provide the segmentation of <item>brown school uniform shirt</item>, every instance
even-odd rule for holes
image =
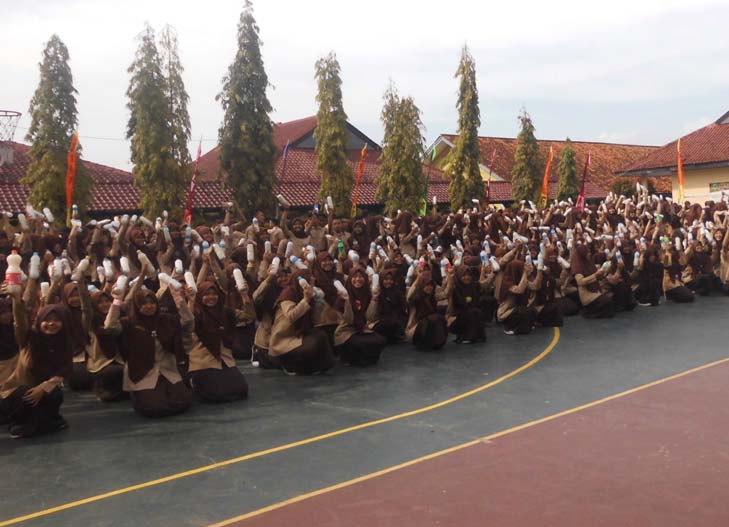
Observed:
[[[269,355],[274,356],[280,356],[294,350],[302,344],[303,338],[297,334],[295,327],[295,323],[300,317],[305,315],[312,308],[306,298],[302,298],[300,302],[296,303],[289,301],[283,301],[275,308],[274,318],[269,345]]]

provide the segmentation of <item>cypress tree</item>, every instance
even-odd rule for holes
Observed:
[[[570,198],[575,199],[579,192],[579,181],[577,173],[576,160],[576,155],[569,137],[567,136],[558,169],[559,178],[557,199],[560,201]]]
[[[178,42],[176,33],[172,27],[168,25],[163,30],[159,40],[159,47],[162,65],[162,72],[165,83],[165,89],[168,105],[168,121],[170,126],[171,140],[171,150],[173,158],[177,161],[182,174],[175,177],[189,182],[191,157],[188,148],[191,126],[189,113],[187,107],[189,99],[182,77],[184,71],[178,53]]]
[[[330,54],[318,60],[315,65],[315,76],[318,86],[318,91],[316,97],[319,107],[317,114],[317,124],[314,134],[316,145],[315,149],[317,157],[316,169],[321,178],[319,196],[322,200],[329,196],[333,198],[336,215],[348,215],[351,210],[351,194],[353,183],[353,170],[347,162],[347,116],[343,107],[341,87],[340,66],[335,55],[332,51]]]
[[[385,205],[385,214],[391,215],[398,209],[413,211],[418,211],[424,196],[426,195],[428,183],[423,174],[422,160],[424,153],[424,138],[422,134],[423,126],[418,108],[411,97],[400,97],[394,87],[390,86],[384,95],[384,102],[381,118],[384,128],[383,148],[380,158],[380,164],[377,182],[377,200]]]
[[[480,153],[478,139],[478,129],[481,124],[476,81],[475,63],[466,45],[464,46],[458,68],[454,77],[460,77],[459,93],[457,102],[458,118],[458,133],[455,144],[448,157],[446,175],[449,179],[449,194],[451,210],[455,210],[468,205],[472,198],[482,198],[484,191],[484,187],[479,166]]]
[[[67,169],[67,156],[71,138],[77,124],[76,94],[79,92],[74,88],[67,47],[55,33],[44,48],[42,61],[39,65],[40,73],[40,82],[30,102],[31,123],[25,139],[32,144],[29,152],[30,164],[22,180],[30,189],[29,201],[36,208],[49,207],[59,221],[66,216],[66,198],[65,181]],[[92,181],[79,158],[74,183],[74,201],[83,211],[90,202]]]
[[[515,153],[515,164],[512,171],[512,199],[516,202],[523,200],[536,200],[538,192],[540,191],[543,174],[543,167],[537,141],[534,135],[534,127],[530,117],[526,110],[522,110],[519,118],[521,125],[521,130],[517,138],[517,147]]]
[[[179,116],[172,116],[173,111],[180,110],[170,98],[170,84],[162,71],[166,63],[159,54],[153,29],[147,26],[140,36],[140,42],[134,61],[127,71],[132,75],[127,93],[130,116],[127,127],[127,138],[131,140],[131,157],[136,185],[140,188],[141,199],[140,206],[148,215],[159,215],[164,210],[180,213],[185,196],[188,174],[186,166],[190,156],[184,159],[186,148],[182,151],[179,144],[182,137],[175,137],[174,123],[179,123]],[[177,93],[178,103],[187,98]],[[189,134],[189,129],[180,131],[181,135]]]
[[[273,212],[275,201],[273,190],[277,149],[274,141],[273,124],[269,116],[272,108],[266,93],[269,84],[260,50],[259,28],[253,15],[252,2],[246,0],[238,25],[238,51],[223,80],[222,90],[215,99],[221,102],[224,113],[223,121],[219,130],[219,152],[221,173],[233,190],[238,205],[251,216],[258,209],[268,213]]]

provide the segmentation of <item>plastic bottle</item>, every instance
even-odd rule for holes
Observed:
[[[343,241],[342,240],[338,240],[337,243],[337,248],[339,257],[345,253],[345,246]]]
[[[129,260],[126,256],[122,256],[120,259],[120,263],[121,271],[124,275],[129,275],[130,271],[130,265]]]
[[[225,258],[225,253],[224,249],[217,243],[213,243],[213,249],[218,259],[222,262]]]
[[[30,261],[29,274],[29,278],[36,280],[40,277],[40,256],[35,251],[32,256]]]
[[[166,284],[170,287],[176,290],[180,290],[182,286],[180,282],[169,276],[167,273],[162,272],[158,274],[158,278],[160,282]]]
[[[46,208],[43,208],[43,212],[47,221],[52,224],[54,221],[54,217],[51,211],[48,207],[44,207]]]
[[[295,255],[290,255],[289,260],[293,265],[299,269],[303,270],[307,270],[308,268],[304,262],[298,257]]]
[[[182,260],[178,259],[176,260],[175,261],[175,273],[179,275],[181,275],[184,273],[184,269]]]
[[[18,254],[16,250],[12,250],[11,254],[6,259],[8,266],[6,272],[6,280],[9,285],[21,285],[21,270],[20,265],[22,261],[22,257]]]
[[[270,272],[274,275],[278,273],[280,265],[280,259],[277,255],[276,257],[274,257],[271,263],[270,270]]]
[[[255,260],[255,248],[253,244],[249,243],[246,248],[246,254],[248,263],[249,262],[254,262]],[[270,242],[265,242],[269,244],[269,248],[270,250]]]
[[[334,280],[333,283],[334,286],[340,294],[346,298],[348,298],[348,292],[341,282],[342,281],[336,280]]]
[[[187,287],[190,288],[195,294],[198,291],[194,276],[193,275],[191,271],[187,271],[184,273],[184,277]]]
[[[242,273],[242,271],[238,268],[233,269],[233,275],[238,291],[242,291],[246,289],[247,285]]]
[[[122,274],[118,277],[115,285],[115,289],[121,293],[123,294],[125,291],[128,282],[128,278],[127,276]]]
[[[87,257],[80,261],[72,275],[72,281],[76,281],[80,280],[89,267],[90,261]]]
[[[96,271],[99,282],[103,284],[106,280],[106,276],[105,271],[103,266],[97,266]]]

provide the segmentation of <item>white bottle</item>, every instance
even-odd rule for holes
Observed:
[[[190,272],[189,270],[184,273],[184,277],[187,287],[191,289],[193,293],[197,293],[198,289],[193,275],[191,271]]]
[[[21,269],[20,265],[22,261],[22,257],[18,255],[17,251],[13,250],[6,260],[8,264],[6,272],[6,280],[9,285],[21,285]]]

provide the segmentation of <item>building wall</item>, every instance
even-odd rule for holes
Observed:
[[[685,199],[693,203],[698,203],[702,204],[706,201],[711,200],[718,201],[721,197],[721,190],[729,190],[729,167],[716,168],[701,170],[695,170],[685,169],[684,182],[684,195]],[[672,196],[674,200],[678,200],[678,178],[677,174],[672,174]],[[711,187],[713,183],[715,189],[712,193]]]

